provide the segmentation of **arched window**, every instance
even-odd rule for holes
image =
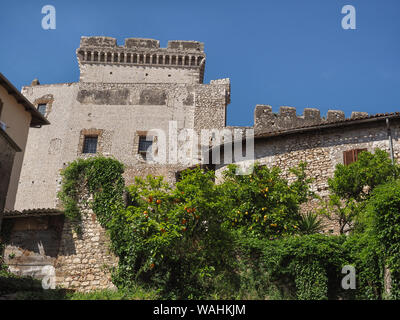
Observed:
[[[82,50],[78,52],[78,57],[79,55],[80,60],[84,60],[84,50],[83,52]]]

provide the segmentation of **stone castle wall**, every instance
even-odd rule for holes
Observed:
[[[63,214],[51,215],[45,212],[37,211],[35,215],[10,217],[4,219],[5,228],[9,229],[4,252],[5,262],[11,272],[24,276],[30,276],[40,279],[47,277],[52,277],[55,287],[66,288],[84,292],[102,289],[116,289],[111,280],[111,269],[117,266],[118,260],[109,250],[110,240],[104,229],[100,226],[94,213],[89,210],[82,210],[82,233],[76,233],[72,224]]]
[[[56,279],[56,284],[61,287],[87,292],[94,290],[109,289],[116,289],[111,280],[111,269],[118,266],[118,259],[111,252],[109,248],[110,242],[105,230],[100,226],[94,213],[89,210],[84,210],[82,213],[82,234],[77,234],[70,222],[66,220],[62,231],[60,247],[55,265]]]
[[[147,132],[153,129],[160,129],[166,133],[166,140],[169,140],[169,121],[176,121],[178,130],[193,129],[199,132],[203,129],[212,128],[220,129],[225,126],[225,110],[229,100],[230,88],[228,79],[221,82],[194,85],[176,84],[116,84],[82,83],[30,86],[23,89],[25,96],[35,104],[48,100],[51,107],[46,116],[52,124],[40,129],[30,129],[23,167],[21,173],[15,208],[19,210],[34,208],[57,208],[57,193],[61,182],[60,171],[70,162],[79,157],[87,157],[82,152],[83,137],[87,133],[96,131],[99,135],[98,152],[106,156],[113,156],[126,165],[126,181],[133,181],[133,174],[142,176],[147,173],[162,174],[169,178],[169,182],[174,182],[175,172],[191,164],[177,162],[166,165],[152,164],[142,158],[138,152],[138,137],[141,132]]]
[[[320,110],[313,108],[305,108],[302,115],[297,115],[296,107],[280,106],[279,114],[272,112],[272,107],[268,105],[257,105],[254,112],[254,127],[255,133],[268,132],[277,132],[285,130],[303,127],[326,124],[338,121],[346,120],[344,111],[338,110],[328,110],[326,117],[321,117]],[[368,113],[364,112],[352,112],[350,120],[368,116]]]
[[[131,38],[125,39],[125,46],[118,46],[115,38],[103,37],[82,37],[77,53],[80,70],[80,82],[111,83],[125,82],[123,83],[176,83],[197,84],[203,82],[205,63],[204,43],[195,41],[169,41],[166,48],[160,48],[159,40],[149,39]]]
[[[289,168],[298,166],[300,162],[304,161],[308,164],[306,172],[314,180],[311,186],[312,190],[322,197],[327,197],[329,193],[328,186],[328,178],[333,177],[334,171],[337,164],[343,164],[343,152],[352,149],[366,149],[372,153],[377,148],[390,152],[386,124],[384,120],[373,123],[359,124],[356,126],[341,127],[293,134],[289,135],[273,136],[266,138],[261,138],[255,139],[254,147],[255,155],[255,161],[268,167],[277,166],[282,169],[282,175],[291,180],[295,177],[289,173]],[[394,155],[397,162],[400,160],[400,120],[395,121],[391,120],[391,127],[393,142]],[[314,210],[318,205],[318,201],[313,201],[302,206],[303,212]],[[222,164],[216,166],[216,174],[219,180],[226,166]],[[329,224],[326,229],[337,232],[339,227],[335,224]]]

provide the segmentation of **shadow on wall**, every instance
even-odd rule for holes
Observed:
[[[56,267],[56,263],[57,259],[60,254],[67,255],[75,254],[75,248],[72,236],[72,232],[65,232],[64,227],[64,215],[58,215],[55,216],[17,217],[3,219],[2,236],[6,245],[4,251],[4,263],[8,265],[11,272],[23,276],[31,276],[39,279],[44,277],[46,273],[44,271],[46,267],[51,266]]]

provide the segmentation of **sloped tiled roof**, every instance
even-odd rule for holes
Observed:
[[[268,130],[255,134],[254,138],[264,138],[302,132],[316,130],[340,127],[357,124],[380,121],[387,119],[400,119],[400,112],[395,112],[391,113],[380,113],[372,115],[368,115],[355,117],[338,120],[332,121],[325,121],[319,124],[315,124],[307,126],[296,127],[288,129],[269,131]]]
[[[44,117],[26,97],[16,89],[14,85],[0,72],[0,85],[4,87],[10,95],[12,95],[16,100],[16,101],[24,107],[26,111],[30,113],[32,117],[30,125],[32,127],[43,125],[47,125],[51,123]]]
[[[34,209],[28,209],[20,211],[17,210],[7,211],[4,212],[3,218],[15,218],[29,217],[50,216],[57,215],[61,215],[65,214],[61,211],[57,209],[51,208],[38,208]]]

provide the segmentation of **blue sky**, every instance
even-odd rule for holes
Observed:
[[[276,112],[281,105],[296,107],[299,115],[307,107],[316,107],[324,115],[328,109],[342,109],[349,116],[352,110],[373,113],[400,111],[400,0],[293,0],[227,1],[223,0],[183,1],[170,0],[92,1],[18,0],[4,2],[0,14],[1,45],[0,56],[0,70],[19,89],[37,77],[42,84],[49,83],[76,82],[80,78],[75,51],[79,44],[80,36],[103,35],[117,38],[119,44],[123,44],[125,38],[132,37],[154,38],[159,40],[162,47],[166,46],[168,40],[195,40],[204,42],[207,56],[205,83],[213,79],[231,78],[231,103],[228,108],[228,125],[252,125],[255,104],[270,104]],[[41,10],[47,3],[56,7],[56,30],[43,30],[41,26],[42,17]],[[349,4],[356,8],[356,30],[345,30],[341,28],[342,7]]]

